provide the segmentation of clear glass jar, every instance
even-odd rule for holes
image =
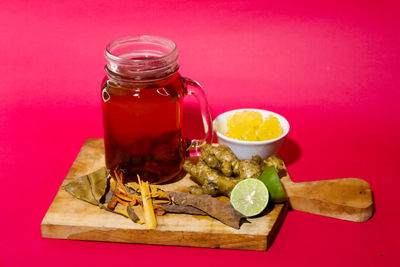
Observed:
[[[137,173],[144,180],[153,183],[163,183],[175,177],[181,171],[184,160],[190,150],[198,151],[199,147],[206,142],[211,142],[213,133],[210,113],[205,95],[199,84],[191,79],[182,77],[178,72],[179,66],[177,61],[178,55],[176,45],[170,40],[155,36],[139,35],[119,38],[108,45],[105,52],[107,63],[105,67],[107,74],[103,81],[101,89],[106,166],[113,174],[114,171],[123,172],[127,182],[136,180]],[[183,99],[184,95],[193,95],[198,99],[203,120],[205,135],[204,140],[189,140],[183,136]]]

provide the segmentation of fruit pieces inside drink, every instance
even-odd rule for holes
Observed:
[[[106,80],[103,85],[110,97],[108,101],[102,101],[106,160],[106,167],[111,170],[117,169],[124,172],[127,181],[135,181],[138,173],[142,180],[152,183],[162,183],[176,176],[180,171],[183,164],[187,146],[182,134],[182,103],[183,97],[186,93],[186,89],[182,86],[179,74],[175,74],[170,78],[157,83],[133,83],[128,86],[119,86]]]

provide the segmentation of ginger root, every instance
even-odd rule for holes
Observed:
[[[268,159],[263,160],[262,164],[262,168],[264,169],[271,166],[274,166],[275,170],[277,171],[278,175],[280,178],[286,175],[287,175],[287,170],[283,160],[277,155],[273,155],[267,158]]]
[[[238,176],[239,174],[239,161],[236,156],[231,150],[230,148],[222,145],[218,146],[213,146],[209,144],[205,144],[202,148],[201,152],[201,160],[203,161],[211,168],[221,171],[222,174],[226,176],[233,176],[231,175]]]
[[[198,163],[196,165],[190,161],[186,160],[183,167],[202,187],[196,186],[190,188],[190,193],[199,195],[204,194],[214,195],[212,196],[221,195],[230,196],[230,193],[235,185],[240,181],[247,178],[258,178],[261,174],[264,168],[271,163],[266,164],[259,155],[253,156],[251,160],[238,160],[236,156],[229,147],[223,145],[215,146],[207,144],[202,147],[202,154]]]
[[[186,160],[183,167],[188,173],[192,175],[201,186],[201,188],[197,187],[193,187],[190,189],[191,193],[198,194],[207,194],[215,196],[218,195],[222,195],[229,196],[233,188],[241,179],[236,177],[236,179],[224,176],[219,173],[215,170],[210,168],[205,162],[201,161],[196,164]]]
[[[252,158],[254,159],[248,160],[244,160],[240,161],[239,166],[239,177],[243,179],[246,178],[257,178],[261,175],[262,171],[262,167],[261,163],[262,161],[255,160],[255,157]],[[258,155],[257,157],[258,157],[261,159]]]

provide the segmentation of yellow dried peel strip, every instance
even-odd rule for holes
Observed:
[[[146,229],[156,229],[157,225],[157,223],[154,212],[151,195],[150,190],[150,188],[148,182],[143,182],[141,181],[139,175],[138,178],[141,193],[142,197],[143,207],[143,212],[144,220],[146,227]]]

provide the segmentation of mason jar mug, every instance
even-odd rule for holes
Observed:
[[[105,55],[107,62],[105,68],[107,74],[102,83],[101,89],[106,167],[110,170],[111,174],[115,172],[123,172],[127,181],[135,181],[138,174],[142,180],[154,183],[163,183],[173,178],[180,173],[186,156],[192,151],[197,151],[205,142],[211,142],[213,133],[210,113],[205,95],[200,85],[195,81],[181,76],[178,71],[178,52],[174,42],[165,38],[154,36],[139,35],[123,37],[112,41],[106,48]],[[194,95],[199,103],[203,121],[205,135],[203,140],[188,140],[183,134],[183,98],[187,95]]]

